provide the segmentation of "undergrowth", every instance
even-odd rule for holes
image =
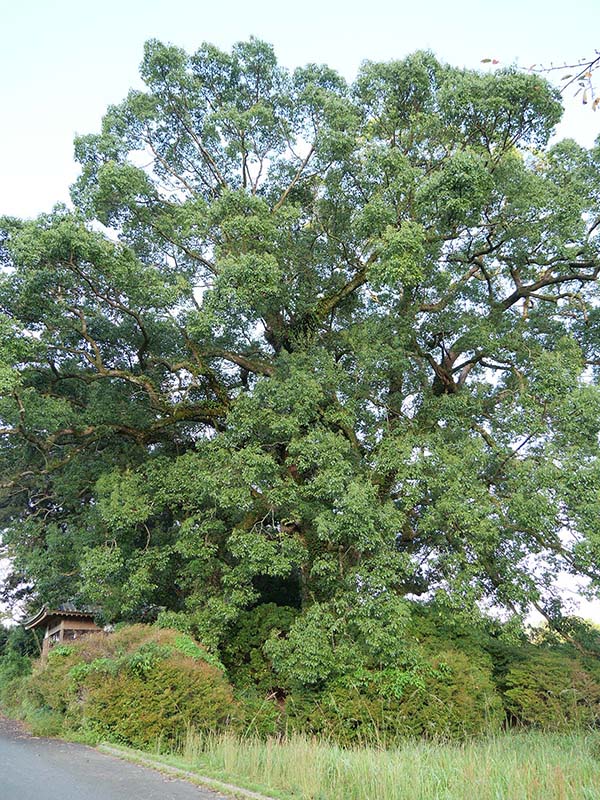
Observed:
[[[579,734],[552,734],[537,732],[509,733],[460,742],[407,741],[395,748],[354,747],[346,748],[325,741],[298,735],[282,739],[239,738],[229,734],[201,735],[190,731],[179,753],[158,753],[152,759],[204,776],[237,784],[283,800],[468,800],[598,800],[600,781],[600,737],[597,733]]]

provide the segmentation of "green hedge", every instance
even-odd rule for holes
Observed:
[[[525,726],[532,726],[547,730],[567,730],[577,728],[591,728],[600,725],[600,676],[588,670],[577,660],[560,653],[542,652],[512,666],[506,675],[504,697],[506,708],[513,722]]]
[[[464,654],[457,651],[448,650],[430,661],[415,665],[405,665],[365,674],[354,685],[351,681],[338,682],[317,695],[291,696],[286,706],[288,727],[294,730],[326,736],[344,744],[377,743],[391,745],[404,738],[422,736],[429,738],[456,739],[499,730],[504,718],[501,699],[492,681],[491,667],[475,663]]]
[[[146,747],[161,741],[171,744],[183,739],[191,726],[200,731],[217,731],[242,719],[244,715],[219,662],[188,636],[179,632],[136,625],[125,627],[113,634],[88,637],[76,643],[54,647],[45,664],[38,663],[29,677],[20,679],[18,711],[29,722],[36,733],[49,735],[69,732],[93,739],[106,739],[138,747]]]
[[[144,672],[121,669],[115,674],[91,673],[84,682],[84,719],[87,726],[101,738],[143,748],[160,741],[172,745],[184,739],[189,728],[207,732],[221,730],[236,720],[239,715],[230,686],[223,675],[214,667],[202,661],[197,662],[179,653],[158,660]]]
[[[285,684],[268,656],[264,643],[285,634],[297,611],[268,605],[245,613],[221,653],[227,667],[184,632],[142,625],[124,626],[112,634],[91,637],[52,650],[46,664],[35,663],[30,675],[31,661],[13,650],[0,657],[0,702],[8,712],[26,718],[34,731],[42,736],[67,732],[91,740],[104,739],[144,748],[161,741],[170,747],[184,738],[190,728],[207,732],[225,730],[264,737],[294,732],[324,736],[345,745],[365,743],[393,744],[406,737],[459,739],[497,731],[503,726],[535,727],[551,731],[599,727],[600,723],[600,666],[595,657],[584,658],[564,642],[488,642],[487,651],[481,646],[483,635],[449,637],[444,648],[439,633],[407,644],[405,661],[361,668],[319,687]]]

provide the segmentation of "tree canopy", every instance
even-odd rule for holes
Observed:
[[[287,637],[272,642],[279,669],[298,675],[326,675],[335,653],[393,659],[412,598],[429,597],[462,612],[488,603],[521,613],[533,602],[551,616],[556,612],[555,579],[561,570],[600,580],[599,348],[598,317],[600,149],[586,150],[570,140],[547,144],[562,111],[557,92],[541,77],[509,69],[487,74],[446,66],[424,51],[391,63],[365,63],[352,86],[327,66],[309,65],[290,72],[278,66],[272,47],[253,38],[226,53],[207,43],[192,55],[154,40],[147,43],[141,68],[146,87],[107,110],[100,133],[77,137],[74,150],[83,172],[71,191],[75,210],[60,208],[34,221],[3,219],[0,291],[0,405],[1,525],[14,570],[5,594],[53,603],[69,598],[102,605],[107,619],[138,618],[157,606],[216,646],[243,610],[270,601],[300,610]]]

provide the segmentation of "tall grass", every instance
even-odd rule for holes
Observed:
[[[226,779],[282,797],[306,800],[471,800],[600,800],[600,738],[599,734],[579,735],[554,735],[538,733],[509,734],[458,744],[415,742],[386,750],[366,747],[349,749],[296,735],[281,741],[273,740],[241,739],[229,735],[203,736],[190,732],[177,761],[180,765],[203,774]]]

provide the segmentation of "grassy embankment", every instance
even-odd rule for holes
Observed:
[[[179,755],[138,755],[158,765],[166,764],[194,773],[243,786],[283,800],[460,800],[598,800],[600,796],[600,734],[547,734],[531,732],[504,735],[457,744],[412,742],[393,749],[361,748],[347,749],[299,736],[280,741],[245,740],[225,735],[199,737],[190,733]],[[119,748],[125,757],[136,758],[136,751]]]

